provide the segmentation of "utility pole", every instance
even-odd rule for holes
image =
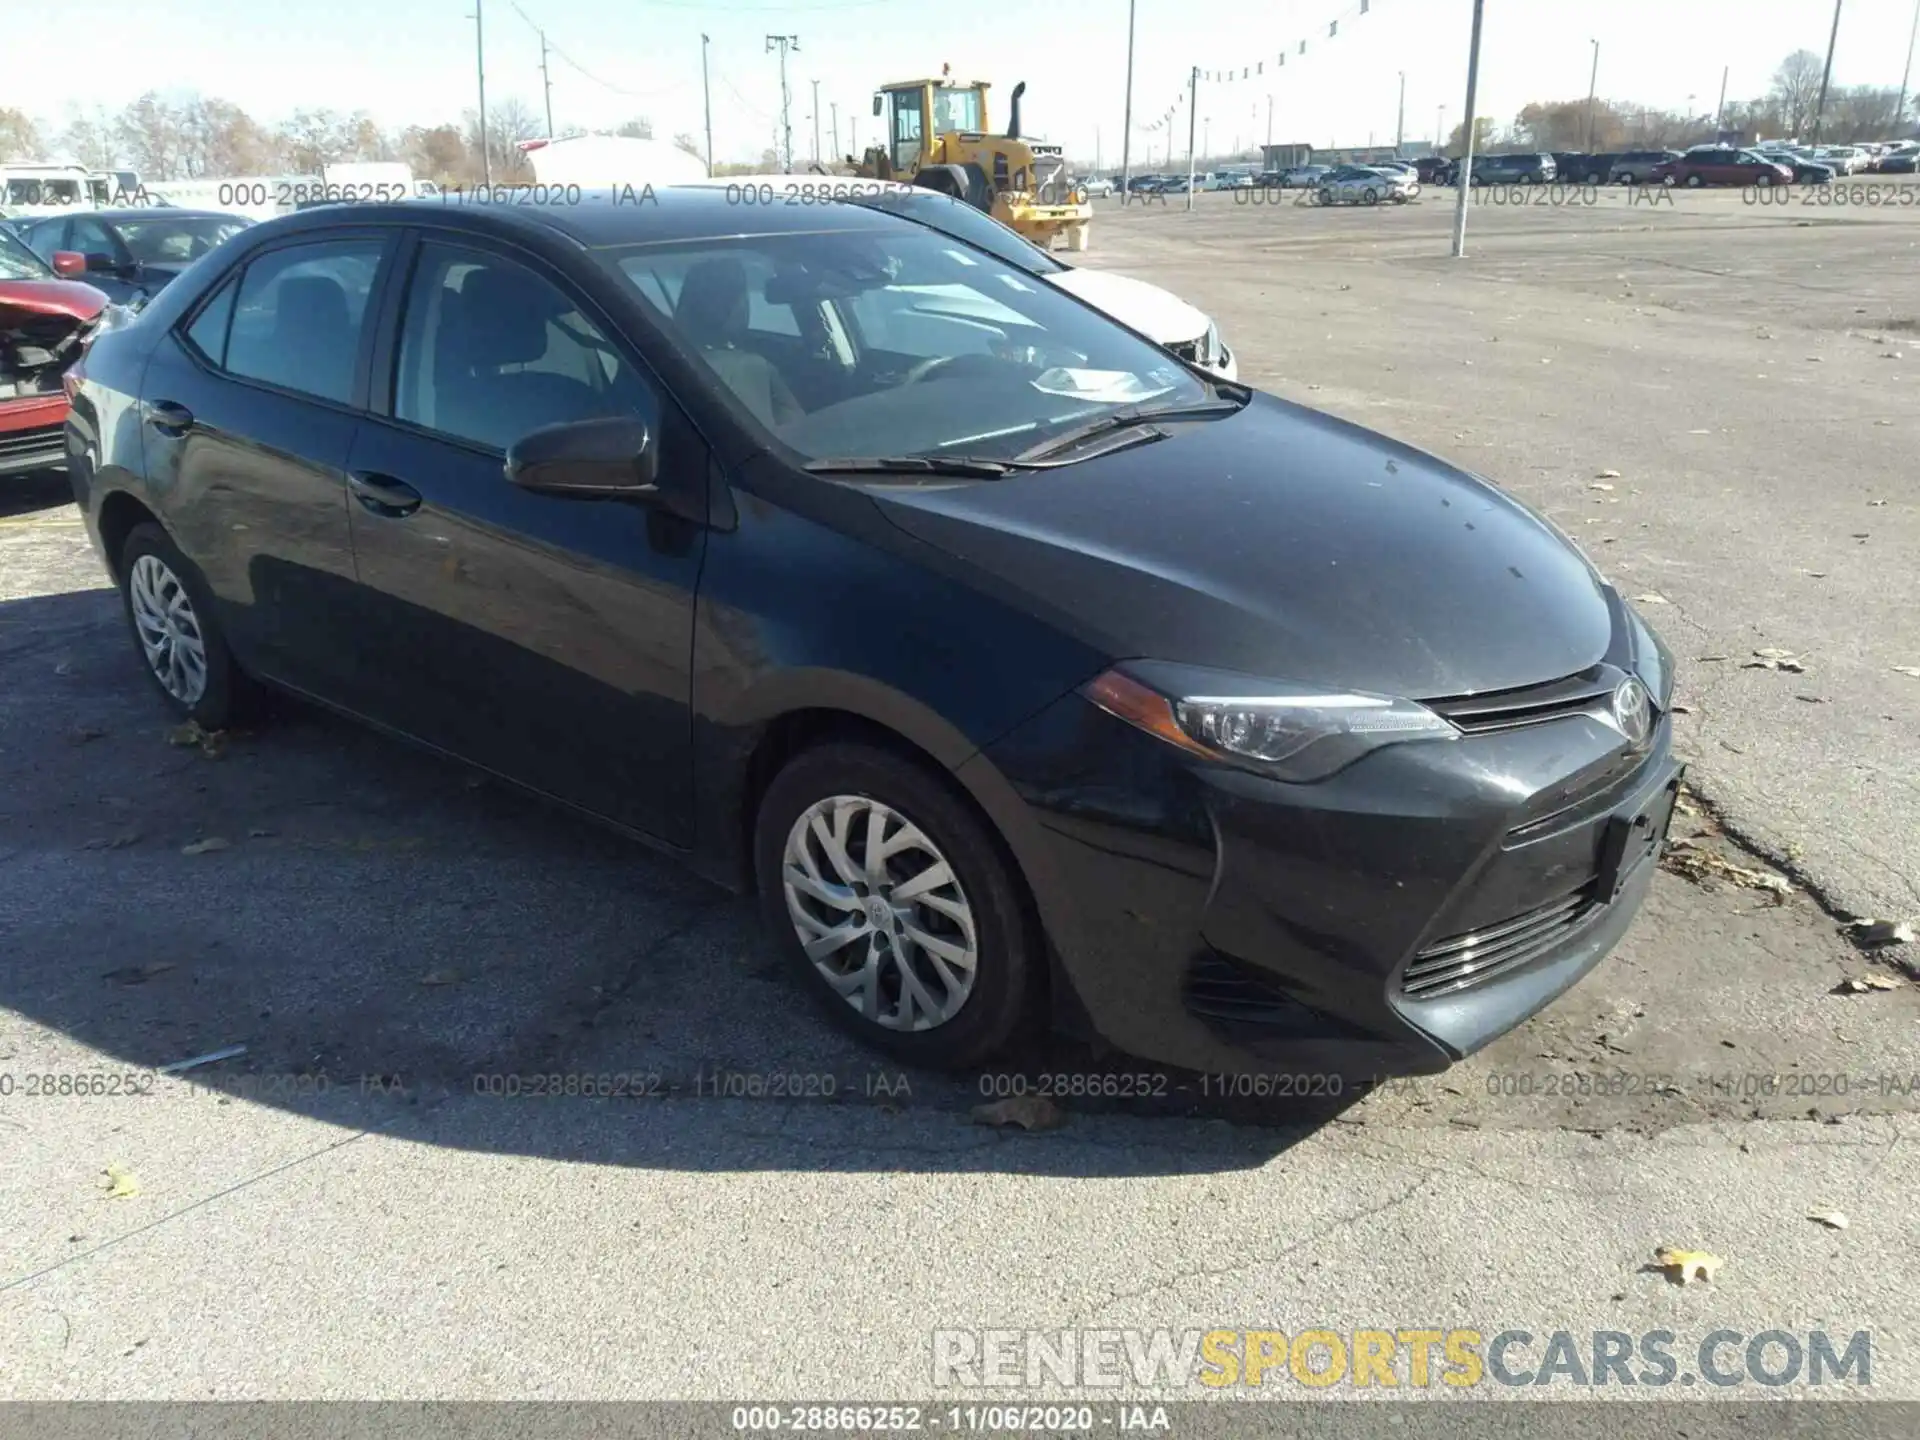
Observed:
[[[1896,138],[1901,138],[1900,134],[1905,128],[1905,113],[1916,38],[1920,38],[1920,0],[1916,0],[1915,13],[1900,91],[1900,96],[1894,116]]]
[[[1211,121],[1209,116],[1203,123],[1202,133],[1203,137],[1202,153],[1211,157],[1210,127]]]
[[[837,102],[829,102],[832,125],[833,151],[835,161],[838,162],[845,153],[841,150],[837,111]]]
[[[1590,77],[1590,88],[1587,106],[1587,116],[1585,150],[1588,155],[1592,153],[1594,126],[1594,110],[1597,87],[1597,68],[1600,49],[1598,39],[1590,39],[1593,50]]]
[[[1723,79],[1715,115],[1716,141],[1718,137],[1718,133],[1724,126],[1725,100],[1730,66],[1723,66]],[[1915,13],[1920,19],[1920,9]]]
[[[1267,98],[1267,120],[1266,143],[1269,148],[1272,144],[1273,122],[1273,106],[1274,98],[1270,93]]]
[[[1455,258],[1464,258],[1468,194],[1471,187],[1471,167],[1474,154],[1476,104],[1478,69],[1480,55],[1484,0],[1474,0],[1473,7],[1465,113],[1465,132],[1464,153],[1460,162],[1456,190],[1456,206],[1451,254]]]
[[[1189,118],[1189,153],[1188,184],[1186,192],[1186,208],[1190,213],[1194,207],[1194,197],[1193,193],[1195,152],[1194,148],[1195,128],[1197,121],[1197,90],[1199,67],[1195,65],[1190,71]]]
[[[1096,141],[1095,164],[1094,169],[1096,174],[1102,169],[1101,158],[1101,141],[1100,128],[1096,125],[1096,133],[1095,137]]]
[[[475,0],[476,8],[473,17],[476,23],[476,66],[478,86],[478,99],[479,133],[484,183],[491,188],[491,162],[488,135],[484,72],[483,0]]]
[[[550,140],[554,135],[554,130],[551,99],[551,84],[548,63],[548,53],[549,49],[543,29],[539,33],[541,49],[541,63],[546,121],[546,135]]]
[[[1395,137],[1395,159],[1400,158],[1404,136],[1405,100],[1405,71],[1400,71],[1399,76],[1399,98]]]
[[[1126,86],[1123,123],[1123,142],[1121,196],[1123,206],[1131,201],[1131,181],[1130,153],[1132,128],[1131,117],[1133,90],[1135,0],[1129,0],[1129,15]]]
[[[703,33],[701,37],[702,41],[702,71],[706,150],[706,166],[709,177],[712,177],[714,160],[712,133],[708,52],[710,37]]]
[[[812,80],[813,102],[813,162],[817,165],[821,160],[818,92],[819,94],[819,80]]]
[[[798,50],[798,37],[794,35],[767,35],[765,51],[779,51],[781,98],[781,123],[783,168],[788,173],[792,172],[793,159],[790,116],[790,92],[787,74],[787,59],[789,52]]]
[[[1443,151],[1446,137],[1444,129],[1444,120],[1445,106],[1440,104],[1437,108],[1436,121],[1435,144],[1436,153]]]
[[[1817,144],[1820,137],[1823,113],[1827,97],[1834,49],[1836,44],[1843,0],[1836,0],[1834,15],[1825,65],[1816,105],[1811,142]]]

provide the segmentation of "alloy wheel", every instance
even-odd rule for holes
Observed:
[[[208,667],[206,643],[189,594],[179,577],[157,555],[143,554],[134,562],[129,577],[129,600],[135,627],[145,658],[162,687],[177,701],[190,708],[201,700],[207,689]]]
[[[868,796],[834,795],[809,806],[790,827],[783,854],[782,879],[788,915],[809,960],[833,989],[864,1018],[890,1031],[931,1031],[953,1019],[973,992],[979,961],[976,919],[955,872],[931,838],[903,814]]]

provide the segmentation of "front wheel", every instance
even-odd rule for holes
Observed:
[[[118,563],[124,611],[149,676],[174,708],[207,730],[223,729],[244,716],[255,694],[235,662],[213,615],[210,596],[196,568],[185,558],[166,531],[155,522],[134,526],[122,548]]]
[[[1369,206],[1378,205],[1380,198],[1380,192],[1375,188],[1370,187],[1362,192],[1363,203]]]
[[[801,754],[772,781],[758,809],[755,839],[756,877],[763,919],[805,984],[835,1020],[873,1046],[906,1062],[941,1069],[967,1069],[1008,1046],[1037,1013],[1043,954],[1028,917],[1022,885],[986,824],[944,778],[890,751],[859,743],[831,743]]]
[[[1754,183],[1757,188],[1765,188],[1769,186],[1773,183],[1773,177],[1763,174],[1755,177]]]
[[[1334,199],[1332,192],[1328,189],[1323,188],[1316,193],[1316,203],[1324,206],[1331,205]]]
[[[1697,174],[1689,174],[1686,179],[1686,183],[1689,188],[1700,188],[1703,183],[1702,177]]]

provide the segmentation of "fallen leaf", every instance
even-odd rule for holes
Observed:
[[[1854,930],[1855,943],[1869,947],[1894,944],[1912,944],[1916,936],[1912,922],[1883,919],[1863,919],[1852,922],[1848,928]]]
[[[1805,664],[1791,652],[1775,647],[1766,647],[1752,651],[1755,658],[1742,664],[1742,668],[1755,668],[1792,673],[1805,673]]]
[[[182,847],[180,854],[187,856],[195,856],[227,850],[230,846],[230,842],[221,837],[210,837]]]
[[[74,673],[72,665],[68,662],[60,662],[54,668],[55,676],[68,677]]]
[[[106,1168],[105,1173],[108,1183],[107,1198],[132,1198],[140,1193],[139,1183],[133,1172],[117,1163],[110,1163]]]
[[[168,745],[176,747],[197,747],[206,758],[217,759],[224,752],[229,732],[215,730],[211,731],[203,729],[197,722],[190,720],[171,730],[166,737]]]
[[[1602,480],[1620,478],[1621,473],[1618,470],[1609,468],[1598,471],[1596,478]]]
[[[1835,1230],[1844,1230],[1848,1228],[1848,1217],[1842,1212],[1835,1210],[1817,1210],[1809,1213],[1805,1218]]]
[[[1667,598],[1657,593],[1649,593],[1633,596],[1636,603],[1660,605],[1665,605],[1671,603]]]
[[[1693,713],[1693,708],[1687,705],[1677,703],[1670,706],[1670,711],[1674,714],[1689,715]]]
[[[1884,499],[1880,500],[1872,500],[1868,502],[1869,508],[1884,507],[1888,502]]]
[[[463,977],[457,969],[443,968],[428,973],[421,978],[420,983],[427,986],[448,986],[460,983]]]
[[[1882,991],[1891,991],[1901,988],[1901,982],[1893,977],[1876,973],[1870,973],[1862,976],[1849,977],[1841,982],[1833,993],[1855,994]]]
[[[143,832],[137,828],[128,828],[117,833],[107,841],[107,848],[112,849],[126,848],[136,843],[143,838]]]
[[[1682,1285],[1689,1283],[1696,1277],[1710,1283],[1723,1262],[1721,1258],[1707,1252],[1662,1247],[1655,1251],[1655,1263],[1677,1271]]]
[[[1710,429],[1693,429],[1687,433],[1697,435],[1709,435],[1712,433]]]
[[[123,967],[104,973],[102,978],[124,985],[138,985],[178,967],[174,962],[154,962]]]
[[[75,746],[82,745],[106,736],[107,732],[96,727],[82,725],[75,727],[68,732],[67,739],[68,743]]]
[[[1826,697],[1822,697],[1808,694],[1796,694],[1795,699],[1802,702],[1816,704],[1820,704],[1829,703]]]
[[[1914,678],[1920,678],[1920,666],[1895,665],[1891,667],[1893,671]]]
[[[1015,1125],[1029,1131],[1041,1131],[1057,1128],[1065,1123],[1064,1113],[1048,1097],[1021,1094],[974,1107],[970,1114],[973,1123],[999,1127]]]
[[[1694,837],[1668,841],[1661,858],[1662,867],[1709,889],[1713,880],[1724,880],[1741,887],[1770,893],[1779,904],[1792,893],[1792,885],[1786,878],[1775,873],[1738,864],[1715,852],[1701,847]]]
[[[1587,488],[1598,491],[1612,491],[1615,487],[1611,484],[1600,482],[1593,482]]]
[[[270,829],[262,828],[253,828],[248,831],[249,838],[255,839],[272,838],[275,832]]]

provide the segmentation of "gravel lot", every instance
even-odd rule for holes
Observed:
[[[1062,1130],[1012,1135],[968,1123],[981,1086],[877,1065],[823,1026],[768,961],[749,908],[632,846],[383,738],[297,707],[209,752],[170,737],[60,479],[7,484],[0,527],[0,1074],[127,1073],[243,1043],[246,1055],[127,1095],[0,1099],[0,1398],[929,1398],[933,1328],[1098,1326],[1566,1329],[1872,1329],[1876,1396],[1920,1399],[1916,1094],[1880,1089],[1878,1076],[1920,1077],[1920,996],[1889,952],[1856,951],[1842,919],[1920,914],[1920,678],[1915,586],[1920,204],[1756,206],[1727,191],[1650,204],[1475,205],[1464,263],[1445,257],[1450,191],[1398,208],[1325,210],[1199,195],[1195,208],[1103,206],[1087,261],[1161,282],[1216,315],[1250,382],[1379,428],[1482,472],[1554,517],[1660,624],[1681,661],[1682,738],[1697,799],[1675,830],[1735,866],[1788,877],[1791,894],[1665,874],[1622,949],[1562,1003],[1452,1072],[1314,1110],[1205,1095],[1177,1076],[1156,1103],[1079,1105]],[[638,1075],[645,1097],[532,1100],[474,1093],[476,1075]],[[713,1069],[809,1075],[834,1094],[800,1102],[708,1094]],[[1712,1250],[1727,1262],[1714,1285],[1677,1287],[1641,1270],[1660,1244]],[[1743,667],[1758,647],[1793,651],[1803,673]],[[1030,1064],[1079,1071],[1093,1063],[1061,1043]],[[109,1164],[137,1175],[138,1195],[106,1199]],[[1833,993],[1867,973],[1901,979],[1891,992]],[[1848,1213],[1844,1233],[1805,1219],[1816,1208]]]

